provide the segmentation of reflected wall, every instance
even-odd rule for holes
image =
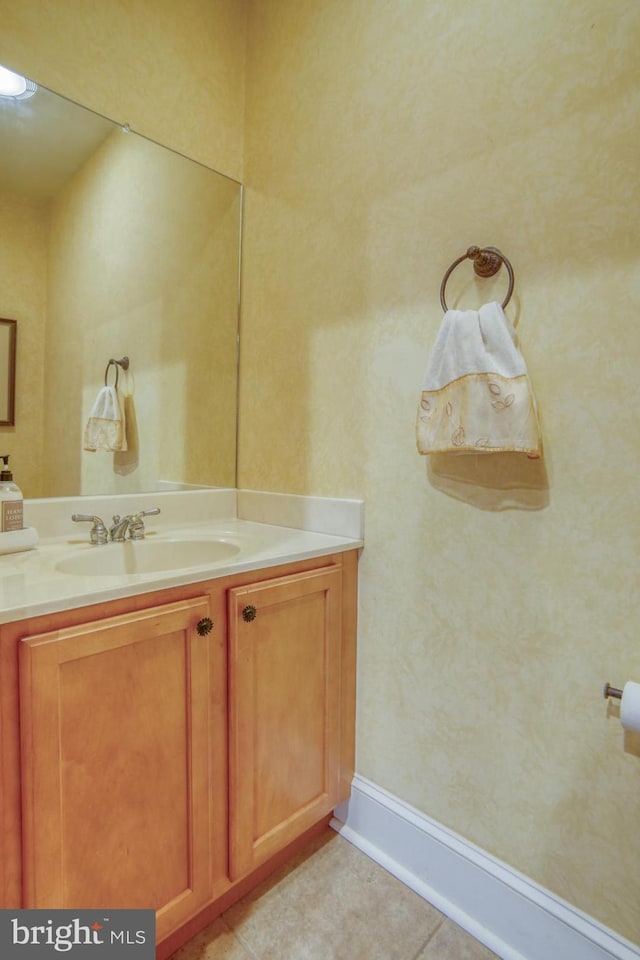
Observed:
[[[240,192],[237,184],[140,137],[117,128],[51,204],[48,255],[49,269],[45,363],[45,496],[154,490],[160,480],[199,485],[233,486],[235,482],[235,435],[238,242]],[[126,401],[128,450],[122,453],[89,453],[81,449],[84,426],[103,381],[109,358],[130,357],[129,371],[120,373],[119,392]]]
[[[18,115],[4,105],[0,135],[4,148],[0,180],[0,315],[18,320],[18,342],[15,426],[0,425],[0,453],[7,453],[25,497],[141,492],[157,489],[159,484],[235,486],[239,247],[241,208],[241,185],[207,168],[41,89]],[[127,355],[131,361],[128,373],[119,377],[120,400],[127,412],[127,451],[115,453],[83,451],[83,430],[104,379],[108,359]],[[103,141],[52,186],[52,172],[61,161],[50,139],[32,142],[34,124],[42,131],[44,115],[54,132],[73,115],[74,132],[98,123]],[[40,152],[45,166],[36,168],[32,160]]]
[[[0,314],[17,320],[16,394],[16,426],[0,426],[0,454],[9,454],[14,477],[27,496],[41,496],[43,491],[44,445],[44,390],[48,215],[48,207],[45,201],[3,190],[0,183]]]

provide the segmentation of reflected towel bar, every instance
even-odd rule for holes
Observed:
[[[120,366],[124,371],[128,370],[130,363],[128,356],[124,356],[119,361],[113,358],[109,359],[107,366],[106,366],[104,378],[105,386],[107,386],[107,380],[110,366],[115,365],[116,376],[114,385],[117,389],[118,382],[119,370]]]

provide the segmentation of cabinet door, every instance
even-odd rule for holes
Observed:
[[[231,590],[229,599],[230,721],[230,864],[232,880],[251,871],[332,810],[339,795],[341,568],[330,567]]]
[[[199,619],[210,614],[207,597],[170,604],[23,639],[19,647],[23,794],[24,906],[38,908],[156,908],[159,940],[210,898],[209,818],[210,733],[209,728],[209,640],[195,629]]]

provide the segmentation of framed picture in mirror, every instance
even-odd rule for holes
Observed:
[[[0,426],[15,425],[15,382],[16,360],[16,339],[17,321],[9,319],[0,319]]]

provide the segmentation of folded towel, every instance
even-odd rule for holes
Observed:
[[[426,370],[417,419],[417,443],[420,454],[443,452],[461,453],[523,452],[533,457],[541,456],[541,442],[535,401],[524,360],[515,342],[515,331],[498,303],[489,303],[474,311],[448,310],[445,314]]]
[[[127,451],[126,437],[126,426],[124,416],[124,405],[120,404],[117,391],[114,385],[101,388],[93,405],[84,431],[83,446],[84,450],[90,451],[103,450],[111,452]]]

